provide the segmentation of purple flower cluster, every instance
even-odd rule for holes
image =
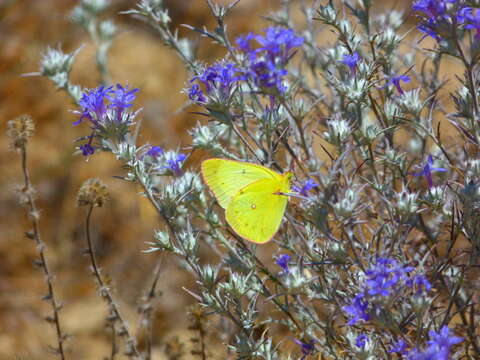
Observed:
[[[315,181],[311,179],[307,179],[307,180],[303,182],[300,186],[295,186],[297,185],[292,186],[292,190],[297,193],[298,193],[303,196],[307,197],[309,192],[313,189],[318,187],[318,185]]]
[[[351,55],[345,54],[340,62],[346,65],[350,68],[351,73],[354,74],[356,73],[357,66],[360,59],[359,53],[355,52]]]
[[[181,166],[183,162],[188,158],[185,154],[180,153],[169,159],[167,159],[167,165],[163,167],[168,170],[176,176],[180,176],[182,174],[182,170]]]
[[[409,266],[403,266],[393,259],[385,258],[379,258],[375,266],[366,271],[366,280],[362,291],[356,295],[352,302],[348,305],[342,308],[350,318],[347,325],[353,325],[362,320],[367,321],[371,319],[371,314],[376,312],[381,301],[372,301],[383,297],[387,297],[407,287],[416,289],[416,294],[420,294],[423,290],[427,291],[431,289],[431,285],[423,275],[410,276],[409,273],[415,269]]]
[[[81,110],[74,112],[80,115],[80,118],[72,124],[77,125],[84,120],[88,120],[91,125],[92,131],[91,135],[87,136],[88,142],[80,146],[83,155],[87,156],[91,155],[95,152],[95,148],[92,144],[97,133],[101,133],[107,137],[114,137],[123,138],[128,131],[128,127],[132,124],[135,114],[125,110],[133,106],[133,102],[139,89],[129,89],[128,85],[124,87],[118,83],[115,88],[113,86],[107,87],[101,86],[94,89],[88,89],[83,93],[79,103]]]
[[[123,120],[122,117],[124,110],[132,106],[136,97],[136,93],[140,90],[136,88],[131,90],[130,91],[128,85],[124,87],[118,83],[115,89],[111,86],[107,88],[103,86],[93,89],[87,89],[82,95],[79,104],[82,109],[81,111],[74,112],[81,115],[79,119],[72,124],[78,125],[85,119],[89,120],[96,128],[107,121],[115,121],[119,122]],[[108,112],[108,109],[117,109],[113,113],[115,116]],[[109,105],[105,103],[109,101]]]
[[[229,98],[236,83],[244,78],[241,71],[232,63],[218,62],[207,68],[206,68],[202,74],[193,77],[189,82],[198,82],[192,85],[188,94],[189,99],[195,102],[204,103],[207,101],[205,94],[212,95],[216,92],[217,93],[218,101],[224,102]]]
[[[203,73],[193,77],[190,81],[192,84],[188,92],[189,99],[196,103],[203,104],[214,102],[225,104],[231,97],[235,89],[235,85],[242,80],[251,80],[255,86],[264,91],[285,93],[286,89],[284,82],[285,77],[288,73],[285,67],[294,53],[295,49],[303,44],[303,38],[295,35],[293,30],[281,27],[270,27],[265,30],[263,35],[251,33],[238,37],[236,41],[238,50],[247,55],[246,60],[241,68],[230,62],[218,62],[205,69]]]
[[[463,338],[450,334],[450,330],[447,326],[443,326],[439,332],[429,331],[429,339],[427,342],[428,345],[426,349],[420,350],[415,348],[411,350],[407,350],[408,346],[405,340],[401,339],[394,344],[389,351],[391,353],[396,353],[403,356],[407,360],[449,360],[450,351],[453,346],[463,341]]]
[[[418,0],[413,4],[412,9],[420,13],[421,23],[418,27],[419,30],[426,34],[426,36],[430,36],[438,41],[445,37],[450,35],[452,30],[451,26],[463,25],[467,29],[477,29],[477,36],[480,36],[478,32],[480,28],[480,19],[477,14],[473,15],[473,9],[469,7],[461,0]]]
[[[402,95],[405,93],[402,87],[401,86],[401,82],[403,82],[407,83],[411,81],[410,77],[406,75],[399,75],[395,76],[392,76],[388,81],[388,83],[394,85],[398,92]]]
[[[239,37],[236,41],[239,50],[247,55],[248,60],[245,72],[246,78],[250,79],[256,86],[264,90],[269,90],[278,91],[283,94],[286,90],[284,79],[288,73],[285,67],[294,53],[295,49],[303,44],[304,39],[296,35],[293,30],[281,27],[270,27],[264,30],[264,35],[256,35],[252,33]],[[255,40],[257,47],[252,44]]]
[[[365,349],[367,342],[369,339],[367,335],[362,333],[357,337],[355,341],[355,345],[359,348],[363,350]]]
[[[159,146],[153,145],[146,145],[140,150],[140,154],[139,158],[145,162],[147,166],[157,170],[160,175],[171,175],[178,176],[182,175],[182,166],[187,158],[186,154],[181,153],[177,153],[173,151],[166,151]]]
[[[159,156],[164,154],[164,150],[161,147],[157,146],[150,146],[146,154],[147,155],[153,158],[158,158]]]
[[[433,187],[433,183],[432,172],[446,172],[447,170],[443,168],[437,168],[432,166],[433,164],[433,157],[429,154],[427,161],[427,162],[423,167],[422,171],[421,171],[417,173],[410,173],[410,175],[417,176],[424,176],[427,180],[428,185],[429,189]]]
[[[287,254],[280,254],[282,255],[278,256],[275,262],[277,265],[281,267],[284,273],[288,273],[289,271],[289,261],[291,260],[291,256]]]
[[[294,339],[294,342],[301,347],[302,357],[299,359],[302,360],[306,358],[306,357],[314,352],[315,348],[314,342],[312,341],[310,341],[304,342],[297,339]]]

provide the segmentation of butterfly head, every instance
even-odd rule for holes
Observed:
[[[290,189],[290,186],[292,178],[294,177],[294,173],[292,172],[285,172],[283,175],[284,182],[284,186],[289,189],[287,191],[287,193]]]

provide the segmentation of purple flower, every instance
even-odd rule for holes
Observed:
[[[303,37],[296,36],[293,30],[291,29],[280,27],[268,27],[265,31],[265,36],[259,35],[254,37],[261,46],[256,51],[264,51],[269,59],[274,62],[279,59],[283,66],[287,63],[293,49],[302,45],[304,41]]]
[[[411,267],[402,267],[395,259],[382,258],[378,258],[376,266],[366,271],[367,278],[366,285],[368,294],[372,296],[390,296],[391,290],[397,286],[401,280],[407,280],[407,273],[414,269]]]
[[[291,260],[291,256],[287,254],[283,254],[279,256],[278,256],[275,262],[275,263],[283,269],[283,272],[288,273],[289,271],[289,261]]]
[[[302,195],[303,196],[307,197],[309,192],[314,188],[318,188],[318,184],[314,181],[315,180],[309,179],[305,181],[302,186],[299,187],[294,185],[292,188],[293,191],[298,193]]]
[[[400,94],[404,94],[404,90],[402,88],[400,84],[402,82],[408,83],[411,80],[409,76],[405,75],[402,75],[398,76],[394,76],[389,79],[389,83],[393,84],[396,88]]]
[[[343,309],[351,318],[347,324],[350,325],[355,325],[358,321],[362,320],[367,321],[371,318],[367,311],[369,304],[367,300],[365,300],[365,295],[362,293],[356,295],[351,304],[343,307]]]
[[[434,331],[429,331],[429,335],[430,339],[427,343],[431,348],[442,349],[446,350],[447,354],[450,351],[451,347],[463,341],[463,338],[452,335],[450,335],[450,331],[448,326],[444,325],[438,333]]]
[[[164,167],[166,168],[172,172],[175,176],[180,176],[182,173],[181,169],[181,165],[186,159],[186,155],[181,153],[174,157],[167,160],[167,166]]]
[[[427,180],[429,189],[434,186],[433,185],[432,173],[433,171],[442,172],[446,172],[447,170],[443,168],[440,168],[432,167],[433,163],[433,157],[429,154],[427,162],[424,166],[422,171],[418,173],[410,173],[411,175],[416,176],[425,176]]]
[[[449,333],[449,329],[447,326],[443,326],[438,333],[434,331],[429,331],[429,335],[430,339],[427,343],[429,345],[426,350],[422,351],[415,349],[411,351],[408,355],[408,360],[449,360],[449,355],[451,347],[463,341],[463,338],[450,335]]]
[[[356,346],[361,349],[364,350],[367,342],[369,339],[367,335],[362,333],[356,338],[355,343]]]
[[[436,18],[445,14],[447,9],[447,2],[453,3],[457,0],[418,0],[413,4],[412,9],[415,11],[423,12],[425,17],[430,18]]]
[[[353,55],[344,54],[343,59],[342,58],[341,62],[349,67],[352,73],[355,73],[357,68],[358,61],[360,60],[360,57],[358,53],[354,51]]]
[[[417,0],[412,7],[413,10],[421,13],[420,17],[422,21],[418,28],[418,29],[426,34],[426,36],[430,36],[438,41],[442,39],[441,33],[444,35],[457,30],[453,28],[448,29],[448,27],[455,26],[459,24],[465,24],[468,17],[471,12],[471,8],[465,6],[465,5],[462,1],[454,0]],[[447,5],[451,3],[451,7]]]
[[[430,283],[427,278],[423,275],[415,275],[414,277],[408,280],[406,284],[413,289],[417,289],[416,290],[415,294],[418,295],[425,291],[426,292],[430,291],[432,287]]]
[[[137,88],[133,88],[135,89],[129,90],[128,84],[124,87],[117,83],[116,88],[113,92],[113,96],[109,94],[106,95],[110,101],[109,108],[117,109],[116,118],[117,123],[122,121],[122,114],[124,110],[133,106],[133,102],[136,98],[136,93],[140,90]]]
[[[243,52],[249,55],[248,59],[242,80],[251,79],[256,86],[264,90],[277,90],[281,93],[285,92],[284,78],[288,73],[285,67],[293,54],[295,48],[300,46],[305,42],[303,38],[296,35],[293,30],[281,27],[269,27],[264,30],[264,35],[256,35],[252,33],[237,38],[238,49]],[[255,39],[260,47],[254,48],[251,41]]]
[[[188,93],[188,96],[191,101],[202,103],[206,102],[206,99],[203,92],[198,84],[193,84],[190,89]]]
[[[95,150],[91,144],[89,143],[88,143],[81,145],[79,148],[84,156],[86,157],[94,154]]]
[[[252,79],[255,85],[261,88],[268,88],[277,89],[282,93],[286,92],[286,88],[284,84],[284,78],[288,73],[286,69],[279,67],[277,67],[275,63],[267,59],[254,62],[247,71],[247,76]]]
[[[465,28],[468,29],[472,29],[476,30],[475,39],[478,41],[480,38],[480,11],[477,9],[474,15],[473,10],[470,8],[464,8],[457,17],[460,18],[464,19],[465,23],[466,23]]]
[[[312,341],[307,342],[303,342],[297,339],[294,339],[294,341],[297,345],[301,346],[301,350],[303,357],[302,355],[301,360],[305,359],[309,354],[312,354],[315,349],[314,342]]]
[[[146,153],[146,155],[150,156],[155,158],[163,154],[164,152],[164,151],[161,147],[157,146],[150,146],[149,150]]]
[[[236,42],[238,46],[238,49],[245,53],[253,55],[256,51],[253,48],[251,43],[256,37],[254,33],[250,32],[248,34],[237,37]]]
[[[89,120],[91,125],[92,133],[88,136],[89,140],[88,144],[79,146],[85,156],[92,155],[96,149],[92,145],[93,138],[100,137],[116,140],[116,141],[123,140],[129,131],[128,127],[131,125],[136,113],[125,113],[125,110],[131,107],[139,89],[135,89],[129,90],[128,86],[124,87],[118,83],[114,89],[113,86],[106,88],[100,85],[98,88],[85,90],[79,101],[81,111],[73,111],[77,114],[80,114],[80,118],[72,124],[76,125],[81,123],[85,119]]]
[[[230,97],[232,88],[233,88],[234,84],[245,77],[241,73],[240,69],[236,68],[233,63],[228,63],[218,62],[205,69],[203,73],[192,78],[189,82],[198,82],[202,84],[206,94],[211,95],[216,90],[218,93],[220,101],[225,101]],[[188,94],[190,100],[202,103],[206,103],[206,99],[202,90],[198,83],[192,85]]]
[[[407,348],[407,344],[403,339],[399,339],[397,342],[393,343],[391,347],[388,351],[390,353],[396,353],[401,355],[405,355],[408,353]]]
[[[113,91],[111,86],[107,88],[101,86],[94,89],[89,89],[85,90],[80,99],[79,104],[82,109],[81,111],[74,112],[81,115],[79,119],[72,124],[76,125],[80,124],[85,118],[94,123],[102,122],[106,116],[107,108],[105,104],[105,100]]]
[[[464,24],[468,21],[472,19],[473,13],[473,9],[470,7],[463,7],[457,12],[457,16],[456,16],[458,25],[459,24]]]

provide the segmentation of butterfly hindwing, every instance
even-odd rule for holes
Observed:
[[[201,166],[201,172],[204,180],[214,194],[221,207],[226,209],[234,196],[243,188],[252,183],[261,179],[280,179],[281,175],[265,167],[251,163],[229,160],[212,158],[204,161]]]
[[[284,182],[273,179],[260,179],[250,184],[243,188],[233,197],[226,210],[226,220],[235,232],[242,237],[250,241],[258,243],[264,243],[269,241],[275,234],[278,230],[281,224],[288,200],[288,196],[284,195],[279,195],[278,192],[288,192],[289,188],[289,184],[285,187]]]

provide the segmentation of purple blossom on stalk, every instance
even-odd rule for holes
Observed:
[[[81,149],[82,155],[86,157],[94,154],[95,150],[93,146],[89,143],[87,143],[82,145],[79,147],[80,151]]]
[[[289,271],[289,261],[291,260],[291,256],[287,254],[280,254],[282,255],[278,256],[275,262],[276,264],[282,268],[284,273],[288,273]]]
[[[351,55],[347,54],[345,54],[340,62],[348,66],[353,74],[355,74],[357,68],[358,62],[360,59],[359,53],[355,52]]]
[[[309,192],[314,188],[316,188],[319,186],[318,185],[315,181],[311,179],[307,179],[300,187],[294,185],[292,188],[293,191],[298,193],[302,195],[303,196],[307,197]]]
[[[267,59],[254,62],[247,71],[247,75],[252,79],[255,85],[261,88],[268,88],[277,89],[283,94],[286,90],[283,80],[288,73],[286,69],[277,67],[275,63],[270,60]]]
[[[129,90],[129,86],[127,84],[124,88],[121,84],[116,84],[116,89],[111,92],[114,95],[107,94],[107,98],[111,101],[110,102],[109,108],[117,109],[115,121],[120,122],[122,121],[122,115],[124,110],[133,106],[133,102],[136,98],[136,94],[140,89],[136,88]]]
[[[181,165],[186,159],[186,155],[181,153],[172,158],[167,160],[167,166],[164,167],[166,168],[172,172],[175,176],[179,176],[182,174]]]
[[[251,43],[256,37],[254,33],[251,32],[247,34],[239,36],[235,41],[238,45],[238,49],[243,52],[251,55],[255,53],[256,52],[253,48]]]
[[[301,347],[302,356],[300,360],[301,360],[305,359],[308,355],[312,354],[315,349],[314,342],[312,341],[307,342],[303,342],[297,339],[293,339],[295,343]]]
[[[463,7],[457,12],[457,16],[456,16],[458,25],[459,24],[464,24],[473,17],[473,9],[470,7]]]
[[[396,353],[402,355],[406,355],[408,352],[407,348],[407,344],[403,339],[399,339],[397,342],[393,343],[391,347],[388,351],[388,353]]]
[[[394,85],[399,93],[404,95],[404,91],[401,86],[400,83],[403,82],[407,83],[411,81],[410,77],[406,75],[401,75],[397,76],[394,76],[389,79],[389,83]]]
[[[293,30],[291,29],[280,27],[268,27],[265,31],[265,36],[259,35],[254,37],[261,46],[255,51],[264,51],[269,59],[274,63],[278,58],[283,66],[285,65],[292,54],[293,49],[302,45],[304,41],[303,37],[296,36]]]
[[[343,309],[351,318],[347,324],[350,325],[355,325],[358,321],[362,320],[367,321],[371,318],[368,312],[368,308],[369,304],[365,297],[364,293],[359,293],[354,298],[350,305],[344,306]]]
[[[382,298],[387,297],[405,288],[405,286],[414,287],[411,285],[416,283],[416,287],[424,287],[427,292],[431,287],[427,280],[418,275],[413,279],[408,274],[415,269],[409,266],[403,266],[394,259],[386,258],[378,258],[375,265],[365,272],[366,278],[362,291],[356,295],[349,305],[343,307],[343,309],[350,319],[347,324],[354,325],[361,320],[368,321],[373,313],[379,310],[382,303]]]
[[[191,101],[202,103],[206,102],[206,99],[203,92],[198,84],[193,84],[190,89],[188,93],[188,96]]]
[[[407,273],[414,269],[411,267],[402,267],[395,259],[382,258],[378,258],[376,266],[366,271],[367,281],[366,280],[367,293],[372,296],[389,296],[391,292],[402,280],[404,281],[408,280]]]
[[[222,101],[225,101],[230,96],[233,85],[243,78],[240,69],[236,68],[233,63],[218,62],[207,68],[199,75],[193,77],[190,81],[191,83],[198,82],[203,85],[206,94],[211,95],[217,89]],[[203,91],[198,83],[192,85],[188,93],[190,100],[203,103],[207,101]]]
[[[427,162],[424,166],[422,171],[417,173],[410,173],[411,175],[416,176],[424,176],[427,180],[428,185],[429,189],[433,187],[433,183],[432,172],[446,172],[447,170],[443,168],[440,168],[432,167],[433,163],[433,157],[429,154]]]
[[[369,339],[367,335],[362,333],[356,338],[355,343],[356,346],[361,349],[364,350],[367,342]]]
[[[154,158],[155,158],[163,154],[164,152],[164,151],[161,147],[157,146],[150,146],[149,150],[145,154]]]
[[[423,12],[425,17],[430,18],[436,18],[445,15],[447,8],[447,3],[453,3],[457,0],[418,0],[412,5],[412,9],[415,11]]]
[[[455,0],[418,0],[412,5],[412,10],[419,12],[422,20],[421,24],[417,28],[426,34],[426,36],[430,36],[438,41],[442,40],[441,32],[443,34],[456,30],[452,28],[449,30],[444,26],[460,25],[465,24],[472,10],[461,1]]]
[[[80,110],[73,112],[80,115],[80,118],[72,124],[77,125],[87,118],[91,125],[92,133],[88,137],[88,143],[80,146],[83,155],[87,156],[91,155],[95,152],[95,148],[92,144],[94,138],[100,137],[118,140],[124,139],[129,130],[128,128],[132,123],[135,113],[126,113],[125,111],[132,106],[139,89],[129,89],[128,85],[124,87],[118,83],[115,88],[112,86],[108,87],[100,86],[94,89],[86,89],[83,93],[79,101]]]
[[[93,89],[89,89],[85,90],[80,99],[79,104],[82,109],[83,110],[74,112],[81,115],[79,119],[72,125],[77,125],[81,123],[83,119],[87,119],[94,124],[103,121],[104,117],[106,116],[107,108],[105,104],[105,99],[108,99],[109,94],[113,93],[112,86],[106,88],[103,86]]]
[[[284,84],[284,78],[288,73],[285,67],[291,57],[294,53],[294,49],[302,45],[304,41],[303,37],[296,36],[293,30],[281,27],[270,27],[264,30],[264,35],[256,35],[251,33],[237,38],[238,49],[248,55],[248,61],[244,71],[245,77],[242,79],[251,79],[255,85],[266,90],[273,89],[283,93],[287,90]],[[254,39],[260,46],[255,48],[251,43]]]
[[[408,280],[406,284],[413,289],[417,289],[416,290],[415,294],[418,295],[422,293],[423,292],[427,292],[431,290],[432,286],[428,280],[424,275],[415,275],[414,277]]]
[[[473,15],[473,10],[470,8],[464,8],[462,13],[457,17],[459,17],[463,18],[466,23],[465,28],[467,29],[476,30],[475,39],[476,41],[480,40],[480,11],[477,9]]]
[[[430,339],[428,342],[429,346],[440,350],[443,350],[449,354],[451,347],[463,341],[463,338],[451,335],[448,326],[444,325],[438,333],[434,331],[429,331],[429,335]]]
[[[408,360],[448,360],[451,348],[455,345],[463,341],[463,338],[451,335],[448,326],[443,326],[438,333],[434,331],[429,331],[430,340],[427,341],[428,346],[426,350],[422,351],[415,349],[411,351],[408,355]]]

